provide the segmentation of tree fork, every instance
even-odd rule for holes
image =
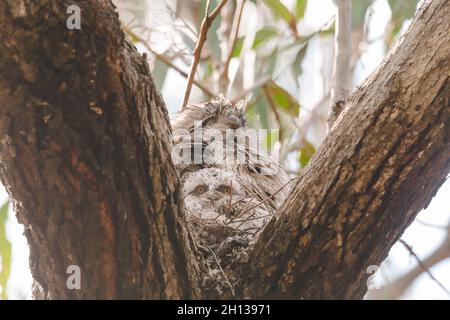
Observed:
[[[6,0],[0,3],[0,155],[0,176],[14,202],[19,221],[24,224],[31,252],[32,275],[41,286],[44,298],[203,298],[198,286],[203,268],[194,260],[195,248],[185,227],[179,181],[170,157],[171,133],[166,109],[153,84],[146,61],[126,40],[111,1],[88,1]],[[250,256],[249,268],[237,288],[237,297],[266,298],[362,298],[365,292],[366,267],[383,261],[391,247],[422,208],[428,204],[450,170],[450,48],[446,42],[449,29],[450,2],[444,0],[427,1],[415,18],[405,37],[374,74],[350,98],[325,141],[301,176],[292,193],[280,210],[281,217],[268,225]],[[66,7],[78,4],[82,11],[82,29],[71,31],[66,28]],[[74,264],[81,268],[82,290],[68,290],[66,268]]]

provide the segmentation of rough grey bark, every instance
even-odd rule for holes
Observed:
[[[165,105],[155,89],[145,60],[125,39],[112,5],[107,1],[7,0],[0,2],[0,31],[0,176],[14,201],[19,219],[24,224],[31,249],[31,264],[33,276],[41,286],[45,298],[193,298],[204,297],[198,289],[202,271],[184,226],[178,179],[170,158],[170,129]],[[381,263],[394,243],[417,214],[430,200],[450,170],[450,134],[449,77],[450,49],[448,42],[450,3],[445,0],[433,0],[417,15],[407,36],[373,76],[351,98],[323,145],[303,173],[281,211],[281,218],[269,224],[251,255],[251,259],[240,283],[236,297],[285,298],[361,298],[365,292],[366,266]],[[66,7],[75,2],[82,8],[82,31],[68,31],[65,25]],[[80,265],[82,272],[82,290],[72,292],[66,288],[66,267],[72,264]]]
[[[375,73],[354,93],[326,139],[308,166],[302,173],[293,191],[281,209],[281,218],[265,230],[258,247],[254,252],[243,288],[248,296],[280,298],[362,298],[366,292],[367,266],[381,264],[392,246],[421,209],[426,207],[450,171],[450,47],[448,43],[450,2],[443,0],[435,0],[427,2],[417,14],[408,32]]]
[[[0,102],[0,176],[14,202],[19,221],[24,224],[31,251],[31,268],[33,276],[41,286],[44,298],[189,298],[197,296],[192,287],[195,260],[188,259],[189,251],[180,213],[179,182],[170,158],[170,130],[166,108],[155,88],[145,59],[126,41],[113,6],[109,1],[78,1],[82,14],[82,30],[68,30],[66,26],[66,8],[75,1],[24,1],[10,0],[0,2]],[[68,290],[66,286],[68,265],[78,265],[81,269],[81,290]]]

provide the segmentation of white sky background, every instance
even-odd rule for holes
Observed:
[[[8,286],[8,295],[10,299],[22,299],[31,297],[31,283],[32,279],[28,266],[28,260],[29,250],[23,234],[23,227],[19,225],[11,209],[7,225],[7,235],[12,243],[12,263],[11,274]],[[384,44],[382,35],[391,13],[387,0],[375,0],[369,34],[370,39],[381,39],[371,43],[356,68],[354,84],[359,84],[378,66],[384,55]],[[323,88],[322,80],[318,78],[323,59],[321,55],[325,54],[319,50],[315,50],[304,59],[304,73],[300,79],[300,85],[302,90],[299,100],[306,109],[311,108],[321,99]],[[412,246],[418,256],[424,258],[440,245],[445,236],[445,231],[425,226],[416,221],[406,231],[402,239]],[[377,275],[376,283],[382,285],[390,282],[400,275],[415,267],[417,262],[401,244],[397,243],[391,250],[388,258],[383,264]],[[418,220],[436,225],[446,226],[450,221],[450,180],[447,180],[431,203],[429,207],[418,215]],[[331,0],[308,1],[308,7],[303,21],[299,26],[301,34],[309,33],[316,30],[329,21],[335,12],[335,8]],[[425,272],[414,283],[404,297],[408,299],[446,299],[450,298]],[[171,85],[165,85],[162,91],[166,104],[171,112],[178,110],[183,97],[186,80],[170,69],[165,82]],[[162,0],[149,1],[149,18],[161,25],[170,21],[169,15],[160,14],[166,10]],[[450,288],[450,258],[430,269],[432,273],[446,288]],[[1,204],[7,197],[6,192],[0,185],[0,196]],[[164,38],[160,36],[159,45],[164,47]],[[194,91],[191,100],[198,98]],[[284,3],[289,4],[293,0],[288,0]],[[312,47],[320,48],[318,44]]]

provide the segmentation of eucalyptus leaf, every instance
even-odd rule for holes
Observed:
[[[279,136],[279,130],[268,129],[266,133],[261,142],[261,144],[265,150],[265,151],[270,152],[271,152],[273,148],[275,143],[279,141],[280,137]]]
[[[241,54],[244,42],[244,37],[239,37],[241,38],[237,38],[233,48],[232,55],[230,55],[234,58],[235,57],[239,57]]]
[[[289,92],[282,88],[273,81],[266,86],[267,90],[276,106],[278,108],[285,112],[294,117],[298,117],[300,110],[300,105],[295,97],[292,96]]]
[[[315,153],[316,151],[315,147],[310,143],[306,141],[304,147],[300,150],[299,159],[300,164],[302,168],[306,167],[306,166],[309,162]]]
[[[296,18],[291,14],[291,13],[287,7],[279,0],[264,0],[264,3],[271,9],[274,14],[275,17],[280,18],[281,18],[289,24]]]
[[[302,19],[304,16],[307,4],[307,0],[297,0],[295,6],[295,15],[297,19]]]
[[[0,208],[0,253],[1,259],[0,284],[0,299],[5,300],[7,299],[7,291],[6,293],[7,283],[10,275],[11,259],[11,255],[12,247],[11,242],[7,239],[6,234],[6,223],[8,214],[9,204],[9,200]]]
[[[263,94],[261,89],[257,89],[255,93],[255,104],[253,108],[252,107],[253,115],[253,122],[255,126],[253,127],[257,128],[266,129],[270,128],[269,118],[268,113],[268,103]]]
[[[266,27],[257,31],[252,47],[252,49],[254,49],[258,47],[258,46],[262,44],[266,41],[272,38],[278,34],[278,32],[276,28],[270,27]]]

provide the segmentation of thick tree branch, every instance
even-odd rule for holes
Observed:
[[[414,19],[407,34],[387,57],[380,67],[350,99],[332,130],[306,169],[302,171],[298,182],[280,211],[280,218],[265,229],[250,259],[251,270],[246,270],[246,280],[242,287],[242,296],[282,298],[362,298],[366,291],[366,268],[370,265],[378,265],[384,260],[392,246],[421,209],[426,207],[450,171],[450,49],[448,42],[450,3],[445,0],[436,0],[425,3]]]
[[[14,202],[19,221],[24,224],[31,252],[31,268],[34,278],[42,287],[43,298],[185,298],[196,297],[194,286],[196,270],[195,260],[191,259],[181,215],[178,178],[170,157],[171,142],[167,111],[152,81],[146,60],[126,41],[111,1],[25,1],[8,0],[0,2],[0,102],[0,176]],[[67,6],[77,4],[81,9],[82,29],[70,31],[66,28]],[[66,285],[68,265],[78,265],[81,270],[81,290],[69,290]]]

